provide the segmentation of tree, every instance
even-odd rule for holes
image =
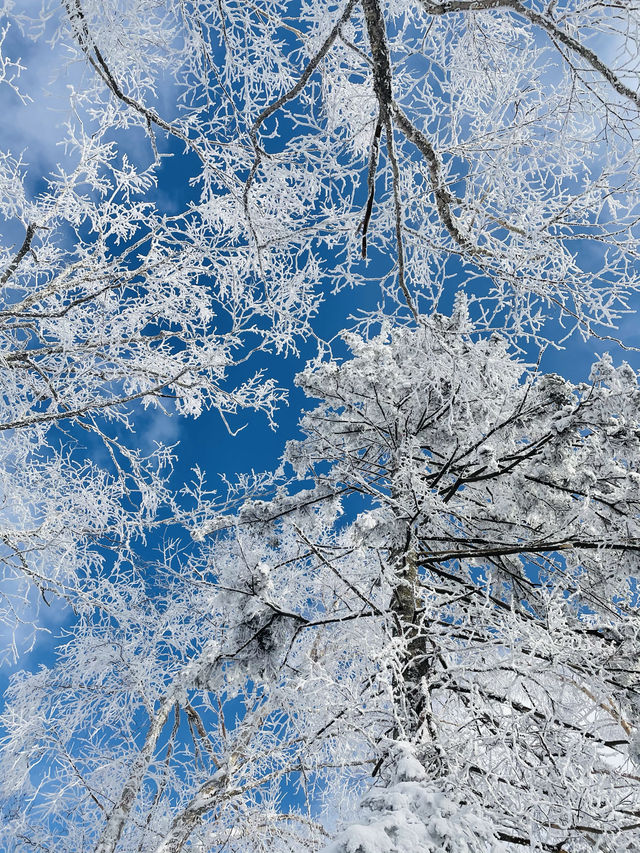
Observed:
[[[60,164],[36,175],[15,151],[0,156],[0,212],[7,229],[0,260],[2,540],[3,620],[20,633],[26,621],[41,627],[36,604],[64,601],[74,615],[57,665],[15,679],[5,713],[4,780],[29,801],[7,799],[3,831],[6,847],[80,850],[279,849],[438,848],[583,850],[637,847],[636,721],[637,385],[632,369],[600,360],[587,387],[526,370],[507,347],[562,341],[573,331],[613,338],[638,289],[638,3],[507,0],[284,2],[119,3],[67,0],[37,12],[5,6],[0,79],[24,102],[15,33],[53,44],[55,60],[71,66]],[[308,436],[286,450],[300,480],[249,479],[225,503],[207,498],[198,485],[179,496],[170,480],[171,448],[139,448],[133,432],[153,410],[194,415],[257,410],[271,419],[285,392],[264,372],[266,352],[284,357],[315,337],[325,360],[301,374],[303,388],[324,402],[301,423]],[[340,366],[316,319],[323,294],[357,286],[368,306],[354,323],[353,358]],[[147,542],[167,536],[159,566],[151,562]],[[343,807],[344,833],[330,842],[331,817]],[[307,814],[283,807],[282,797],[306,802]],[[355,814],[353,791],[373,785]],[[184,527],[204,543],[184,544]],[[352,321],[338,317],[327,337]]]
[[[32,795],[33,807],[5,819],[6,832],[43,844],[54,835],[57,849],[179,851],[190,841],[192,849],[315,849],[326,846],[327,819],[342,805],[353,814],[353,789],[374,780],[359,813],[327,849],[335,853],[428,850],[590,850],[632,850],[638,845],[640,796],[637,771],[638,641],[634,575],[638,549],[638,383],[633,370],[603,359],[593,367],[591,383],[579,386],[530,370],[511,356],[503,339],[476,337],[462,304],[452,317],[422,318],[420,329],[395,328],[369,340],[351,336],[352,360],[316,364],[299,377],[304,390],[322,402],[302,418],[303,440],[289,443],[285,457],[298,473],[270,499],[248,499],[235,514],[215,515],[193,531],[203,550],[169,572],[164,597],[133,590],[77,629],[58,667],[16,681],[6,721],[11,721],[3,775],[10,790],[29,782],[25,769],[38,760],[56,768],[61,796],[46,776]],[[308,810],[277,802],[296,783]],[[38,834],[32,822],[41,810],[46,817]]]
[[[29,435],[4,456],[7,471],[18,458],[31,483],[48,480],[41,465],[80,423],[123,460],[133,447],[121,432],[137,403],[195,415],[212,408],[225,416],[246,408],[271,414],[283,395],[264,373],[260,354],[296,352],[305,337],[319,334],[313,323],[323,292],[375,282],[380,308],[364,317],[364,325],[396,310],[417,314],[449,302],[452,289],[467,289],[475,321],[518,339],[557,337],[557,327],[544,326],[547,313],[584,332],[610,335],[637,288],[638,98],[636,89],[638,3],[566,2],[544,7],[513,0],[418,1],[404,5],[350,0],[338,9],[329,4],[146,3],[66,2],[34,11],[6,6],[0,77],[17,103],[32,96],[22,89],[17,33],[57,49],[50,60],[71,68],[59,163],[40,175],[11,150],[0,157],[0,214],[6,225],[0,267],[3,366],[2,431],[12,436],[24,429]],[[53,572],[28,564],[30,528],[39,527],[39,510],[19,505],[10,514],[32,519],[7,546],[41,590],[62,588]],[[154,493],[161,485],[141,471],[119,489]],[[71,471],[69,487],[58,482],[59,503],[68,502],[78,480]],[[122,478],[117,463],[99,476]],[[253,376],[243,365],[252,356],[256,367]],[[131,528],[142,525],[140,513],[131,517]],[[60,530],[83,545],[64,523]]]
[[[16,26],[61,44],[87,71],[74,89],[64,138],[73,167],[48,178],[50,189],[29,199],[19,162],[6,156],[3,163],[3,216],[26,231],[15,253],[7,249],[3,284],[29,285],[28,304],[10,290],[9,305],[50,314],[57,299],[70,325],[80,305],[91,315],[95,299],[113,323],[113,304],[135,305],[137,331],[157,322],[159,338],[130,340],[131,311],[126,311],[106,359],[131,358],[134,367],[125,393],[152,393],[176,385],[197,410],[202,402],[230,405],[220,386],[239,344],[288,349],[316,311],[318,278],[323,290],[382,279],[382,292],[422,311],[447,298],[449,276],[456,274],[476,302],[474,313],[484,324],[505,325],[514,335],[544,336],[544,314],[551,310],[586,333],[611,328],[637,289],[637,130],[640,99],[636,90],[639,8],[636,2],[563,0],[548,6],[522,0],[419,0],[405,5],[351,0],[338,8],[318,0],[305,4],[167,3],[159,7],[140,0],[123,9],[116,3],[67,1],[32,21],[24,11],[4,12]],[[180,161],[172,171],[177,210],[170,216],[151,191],[166,179],[168,154]],[[5,79],[16,88],[16,67],[5,61]],[[175,190],[186,177],[197,190]],[[204,353],[185,342],[205,341]],[[361,258],[375,258],[375,273]],[[185,341],[178,359],[174,340]]]
[[[286,457],[304,478],[312,478],[318,495],[305,493],[305,505],[326,494],[366,496],[372,508],[359,512],[340,546],[305,535],[305,524],[284,519],[298,510],[284,507],[283,522],[298,531],[299,541],[337,580],[336,603],[329,610],[348,619],[378,623],[360,648],[379,669],[373,678],[365,666],[352,711],[364,720],[358,727],[379,738],[369,754],[382,790],[365,801],[377,829],[368,842],[361,826],[347,832],[333,850],[414,850],[402,831],[415,830],[417,815],[439,814],[433,796],[448,795],[454,816],[449,849],[462,849],[466,812],[481,822],[469,849],[489,850],[485,827],[512,848],[589,850],[595,838],[601,849],[633,849],[638,845],[636,749],[632,737],[637,710],[635,573],[637,550],[638,378],[626,364],[616,370],[606,358],[592,368],[591,385],[575,387],[555,375],[534,375],[521,382],[522,365],[509,358],[502,341],[471,341],[463,310],[450,320],[436,316],[419,330],[398,330],[369,341],[351,340],[355,358],[339,368],[331,362],[306,372],[300,378],[306,393],[323,400],[302,422],[305,439],[289,444]],[[278,515],[277,503],[255,509],[249,506],[238,523]],[[344,643],[358,661],[359,648],[351,638]],[[414,751],[410,770],[402,767],[406,750]],[[414,840],[415,849],[430,849],[424,838]],[[400,740],[400,760],[392,744]]]

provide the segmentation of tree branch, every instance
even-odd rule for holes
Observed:
[[[248,199],[250,190],[264,153],[258,144],[257,133],[263,123],[283,106],[297,96],[303,89],[333,44],[340,34],[341,27],[348,21],[358,0],[350,0],[339,19],[332,29],[319,50],[309,61],[297,83],[275,101],[265,107],[255,120],[249,131],[250,138],[255,154],[254,160],[244,188],[243,199],[244,211],[250,223],[251,221],[248,206]]]
[[[189,136],[169,122],[161,118],[158,113],[126,94],[120,86],[90,33],[80,0],[65,0],[64,4],[77,40],[88,61],[116,98],[142,116],[149,130],[153,149],[157,159],[157,150],[151,129],[151,125],[155,125],[180,140],[195,153],[203,164],[207,164],[207,159],[196,143]]]
[[[561,43],[588,62],[590,66],[607,80],[617,93],[631,101],[640,109],[640,94],[629,87],[599,58],[597,54],[558,26],[554,21],[542,14],[526,6],[519,0],[444,0],[444,2],[431,2],[431,0],[417,0],[429,15],[442,15],[454,12],[481,11],[508,9],[527,19],[533,24],[545,30],[551,38]]]
[[[1,277],[0,278],[0,285],[6,284],[30,249],[33,237],[37,227],[34,223],[30,223],[27,228],[24,240],[20,248]]]

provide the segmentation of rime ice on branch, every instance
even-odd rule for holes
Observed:
[[[182,849],[385,851],[451,846],[456,850],[635,851],[640,845],[637,624],[639,392],[635,372],[603,357],[584,386],[530,370],[514,358],[508,344],[540,341],[572,330],[610,336],[638,293],[640,7],[637,2],[504,0],[350,0],[166,3],[66,0],[37,14],[6,6],[0,45],[0,83],[27,104],[12,32],[52,44],[70,77],[59,165],[26,164],[13,151],[0,152],[0,371],[1,619],[18,632],[38,618],[36,602],[65,601],[72,624],[54,665],[14,677],[4,713],[0,845],[11,851],[56,848],[56,853],[177,853]],[[315,336],[325,357],[301,374],[300,384],[321,403],[301,421],[304,438],[287,446],[292,480],[266,476],[222,504],[190,506],[169,487],[170,449],[143,452],[132,437],[150,408],[191,415],[259,411],[271,418],[283,392],[261,371],[263,354],[287,355]],[[359,333],[347,336],[354,357],[340,364],[329,356],[315,319],[321,299],[348,286],[379,308],[360,314]],[[145,537],[172,524],[158,565],[149,566]],[[451,302],[461,290],[452,318],[436,312]]]
[[[271,496],[254,494],[234,515],[201,522],[190,557],[167,553],[153,574],[154,595],[133,586],[101,614],[82,619],[56,667],[15,680],[7,712],[3,770],[8,784],[20,791],[35,760],[57,767],[57,781],[39,785],[32,809],[15,814],[3,832],[38,835],[60,825],[70,851],[81,834],[100,850],[178,851],[188,844],[220,849],[231,836],[243,850],[321,849],[337,813],[344,824],[329,850],[405,851],[408,838],[464,851],[587,850],[596,835],[605,849],[634,850],[640,839],[634,812],[640,810],[637,758],[639,698],[636,581],[639,540],[640,391],[634,371],[605,357],[594,366],[590,383],[579,385],[524,367],[500,337],[478,338],[461,302],[453,316],[421,317],[419,329],[389,327],[371,340],[350,336],[352,359],[317,363],[298,377],[303,389],[321,403],[302,418],[303,439],[288,444],[285,456],[298,473]],[[302,810],[282,796],[297,787]],[[358,813],[352,795],[366,788]],[[49,804],[41,818],[40,797]]]

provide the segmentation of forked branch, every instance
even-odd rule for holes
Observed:
[[[297,83],[281,96],[262,110],[251,127],[249,133],[251,141],[255,154],[254,160],[244,188],[243,201],[246,216],[250,220],[248,205],[248,197],[254,179],[263,157],[264,153],[258,143],[258,132],[261,126],[284,105],[295,98],[301,92],[340,34],[341,28],[349,20],[358,0],[350,0],[339,19],[333,27],[317,53],[310,59]]]
[[[530,8],[519,0],[443,0],[443,2],[432,2],[432,0],[419,0],[422,7],[429,15],[444,15],[448,13],[508,9],[525,18],[535,25],[545,30],[552,40],[559,42],[581,57],[596,71],[606,79],[616,92],[640,108],[640,93],[629,86],[608,66],[600,58],[595,52],[560,27],[549,17]]]
[[[65,0],[64,4],[71,23],[73,33],[87,60],[115,97],[143,117],[150,133],[151,143],[157,157],[157,150],[152,131],[153,124],[180,140],[197,155],[201,162],[205,163],[206,159],[203,153],[193,140],[181,130],[159,116],[157,112],[147,107],[124,92],[110,68],[89,30],[80,0]]]

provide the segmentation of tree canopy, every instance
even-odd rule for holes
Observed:
[[[640,5],[632,0],[397,0],[215,2],[66,0],[61,4],[4,4],[0,46],[0,101],[16,111],[0,156],[0,376],[0,446],[3,661],[14,670],[0,716],[0,846],[10,852],[173,853],[184,851],[323,851],[329,853],[477,853],[635,851],[640,845],[640,654],[637,569],[640,550],[640,392],[630,325],[638,301]],[[260,430],[277,425],[290,395],[277,370],[287,360],[308,361],[295,380],[307,403],[275,469],[213,484],[217,471],[186,471],[179,445],[151,434],[152,419],[180,418],[183,442],[195,440],[186,422],[250,425],[260,466]],[[580,381],[569,381],[566,357],[548,353],[584,340],[609,346]],[[52,120],[33,70],[46,65],[57,118]],[[48,629],[55,633],[47,652],[20,663]]]

